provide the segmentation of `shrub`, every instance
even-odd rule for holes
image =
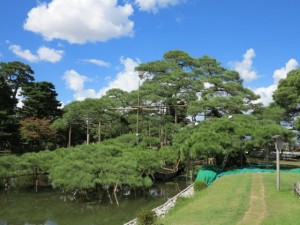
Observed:
[[[198,180],[200,181],[196,181],[194,184],[194,191],[199,191],[207,187],[208,185],[207,186],[206,182],[202,181]]]
[[[157,215],[153,211],[149,210],[144,210],[140,212],[137,217],[137,224],[140,225],[152,225],[156,224]]]

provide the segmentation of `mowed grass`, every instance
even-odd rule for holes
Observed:
[[[295,225],[300,224],[300,197],[295,195],[292,191],[293,185],[296,181],[300,181],[300,174],[284,173],[284,171],[281,175],[281,189],[279,193],[276,189],[276,174],[265,174],[264,177],[265,192],[266,198],[266,202],[268,214],[264,221],[261,223],[264,225]]]
[[[249,211],[251,193],[253,178],[253,174],[243,173],[243,174],[224,176],[217,180],[209,187],[195,194],[195,196],[189,199],[179,199],[176,204],[175,208],[171,210],[165,218],[160,219],[159,223],[166,225],[220,225],[224,224],[229,225],[239,224],[242,220],[244,225],[248,222],[243,220],[245,212]],[[264,210],[264,217],[260,224],[264,224],[293,225],[300,224],[300,198],[293,193],[292,189],[293,183],[300,180],[300,174],[286,173],[281,173],[281,191],[277,193],[276,186],[276,173],[262,173],[262,182],[264,186]],[[253,218],[248,218],[250,225]]]

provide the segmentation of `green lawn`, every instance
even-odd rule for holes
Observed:
[[[203,224],[208,225],[217,225],[226,224],[230,225],[239,224],[251,224],[252,218],[248,218],[243,220],[245,213],[249,211],[252,185],[253,178],[253,174],[245,174],[225,176],[217,180],[210,186],[206,189],[195,194],[195,196],[189,199],[179,199],[174,209],[171,210],[167,216],[159,221],[161,223],[165,225],[199,225]],[[254,208],[263,206],[264,216],[262,220],[259,224],[295,225],[300,223],[300,198],[292,192],[292,187],[293,183],[300,180],[300,174],[286,173],[281,173],[281,192],[276,192],[276,173],[262,173],[262,182],[264,189],[264,204],[257,204]],[[253,193],[257,193],[255,187]]]

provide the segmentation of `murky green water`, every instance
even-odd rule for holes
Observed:
[[[132,192],[130,196],[119,195],[119,207],[106,201],[107,202],[76,202],[71,195],[67,195],[56,191],[41,191],[37,193],[30,191],[14,191],[7,194],[2,192],[0,198],[0,225],[118,225],[126,223],[132,219],[143,209],[152,209],[166,201],[169,198],[173,196],[188,185],[184,180],[174,180],[176,181],[165,183],[156,183],[150,194],[149,193],[142,196],[137,197]]]

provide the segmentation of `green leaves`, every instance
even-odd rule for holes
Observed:
[[[24,97],[22,110],[20,110],[21,116],[25,118],[31,117],[35,117],[40,119],[45,118],[53,120],[58,117],[61,113],[61,108],[60,110],[61,103],[56,99],[57,95],[54,85],[52,83],[43,81],[45,82],[33,82],[30,86],[26,86],[22,89],[21,94]]]
[[[274,93],[273,97],[276,103],[286,110],[287,113],[292,117],[299,115],[300,111],[300,69],[295,69],[288,73],[287,78],[285,79],[280,80],[278,87],[278,88]]]
[[[15,62],[10,62],[6,63],[0,62],[0,76],[4,78],[6,82],[10,85],[11,90],[13,91],[12,96],[13,100],[17,103],[16,98],[17,92],[19,88],[23,88],[31,84],[32,81],[34,81],[34,77],[32,76],[34,73],[30,66],[17,61],[13,61]]]
[[[93,189],[97,186],[101,186],[105,188],[125,185],[133,188],[138,187],[142,187],[152,185],[152,180],[148,177],[163,165],[166,155],[162,155],[156,150],[142,150],[138,147],[132,147],[135,140],[135,135],[126,135],[118,138],[106,141],[100,144],[82,145],[70,148],[62,148],[51,152],[46,151],[35,153],[26,153],[19,157],[15,156],[6,156],[0,157],[0,177],[8,177],[26,175],[35,173],[33,168],[38,168],[40,170],[48,173],[53,186],[67,191]]]
[[[291,140],[294,136],[293,132],[292,132],[270,120],[265,119],[261,120],[253,116],[240,114],[235,114],[232,119],[228,119],[227,117],[215,118],[205,121],[201,121],[197,126],[190,127],[186,127],[178,134],[174,137],[174,148],[179,148],[181,152],[181,158],[184,159],[190,157],[194,158],[203,157],[214,157],[217,155],[224,155],[226,151],[232,153],[244,151],[247,149],[251,150],[256,147],[260,148],[268,144],[275,143],[272,137],[276,134],[280,135],[285,138],[286,141]],[[250,137],[246,141],[245,137]]]

